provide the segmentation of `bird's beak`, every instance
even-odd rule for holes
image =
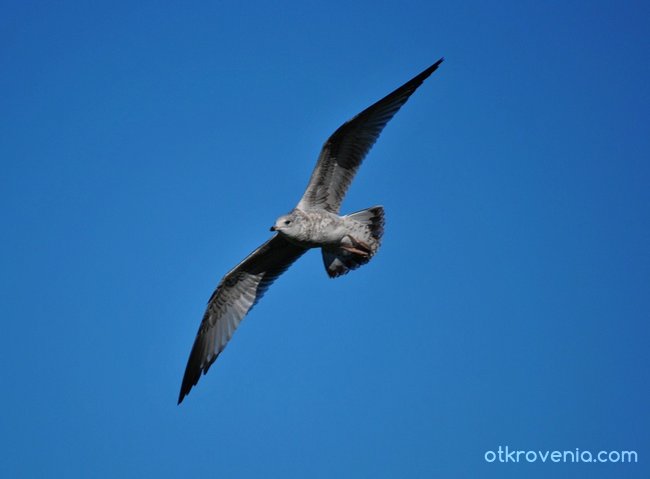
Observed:
[[[276,231],[276,227],[274,226],[273,225],[270,229],[270,231]]]

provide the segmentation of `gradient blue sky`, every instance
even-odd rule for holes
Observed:
[[[650,7],[648,2],[241,2],[2,2],[0,21],[0,114],[1,314],[0,476],[5,477],[226,477],[231,478],[650,477],[650,347]],[[222,356],[180,407],[175,405],[185,363],[206,302],[221,276],[266,238],[273,219],[295,206],[323,142],[340,124],[441,57],[447,60],[393,119],[366,160],[343,206],[346,213],[381,203],[388,213],[383,247],[371,263],[341,279],[328,280],[316,251],[307,255],[282,277],[245,321]],[[638,464],[487,464],[482,457],[500,446],[526,450],[637,450]]]

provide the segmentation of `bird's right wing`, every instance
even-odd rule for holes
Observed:
[[[277,234],[257,249],[232,270],[225,275],[210,298],[188,360],[180,391],[178,402],[180,404],[184,398],[197,383],[202,373],[205,374],[229,341],[241,321],[250,310],[261,298],[273,281],[307,250],[291,243]]]

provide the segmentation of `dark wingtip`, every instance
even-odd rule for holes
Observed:
[[[441,57],[440,59],[413,78],[397,90],[395,92],[405,89],[411,93],[421,85],[432,73],[436,71],[440,64],[444,61],[444,57]]]
[[[192,360],[195,354],[196,344],[195,344],[190,355],[182,381],[177,405],[180,405],[184,398],[189,394],[191,390],[198,382],[200,375],[200,370],[196,374],[196,368],[193,364]]]
[[[207,363],[202,366],[198,355],[200,334],[197,334],[197,338],[193,346],[186,368],[181,385],[177,406],[180,405],[184,398],[189,395],[193,387],[197,385],[202,374],[205,375],[220,354],[216,354],[207,360]]]
[[[191,388],[187,388],[185,384],[183,384],[180,391],[178,399],[177,405],[180,405],[186,396],[188,395]]]
[[[425,72],[427,77],[428,76],[436,70],[444,60],[444,57],[441,57],[441,58],[423,72],[424,74]]]
[[[200,377],[200,370],[198,374],[191,374],[191,364],[188,363],[186,371],[184,375],[180,391],[177,405],[180,405],[186,396],[188,396],[192,388],[197,384]]]

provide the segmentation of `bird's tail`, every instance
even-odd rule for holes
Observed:
[[[380,206],[375,206],[346,216],[356,222],[353,233],[345,237],[338,247],[322,248],[323,261],[328,275],[332,278],[340,276],[369,262],[379,248],[384,230],[384,209]]]

